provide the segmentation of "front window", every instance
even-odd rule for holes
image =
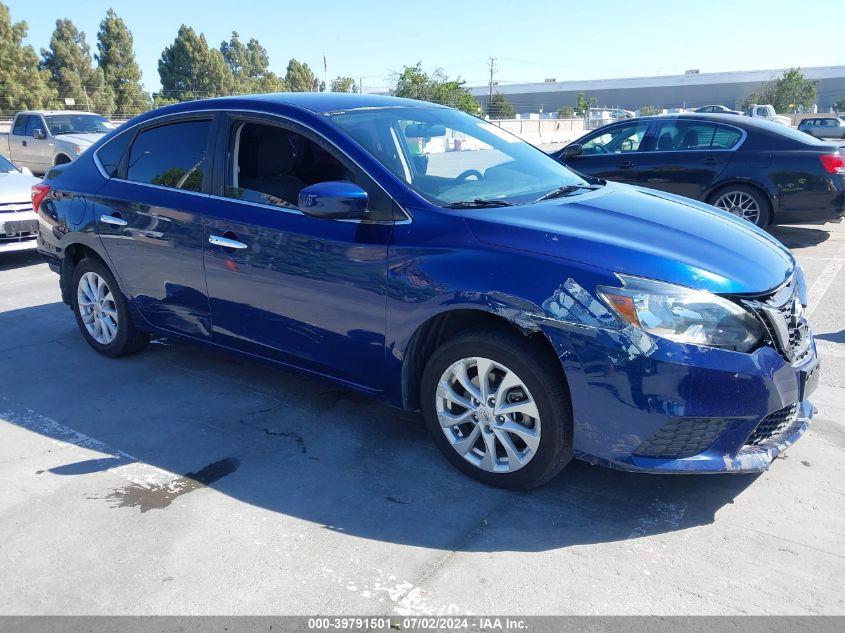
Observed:
[[[649,126],[648,122],[640,122],[616,127],[599,133],[586,141],[582,145],[582,155],[618,154],[638,151]]]
[[[98,115],[86,114],[63,113],[55,115],[46,115],[45,120],[48,128],[51,135],[55,136],[67,134],[107,133],[115,128],[103,117]]]
[[[585,181],[556,160],[500,128],[480,119],[452,109],[430,107],[392,107],[356,110],[329,115],[334,122],[361,145],[387,168],[427,200],[440,205],[490,200],[516,204],[530,202],[552,191],[568,185],[586,185]]]

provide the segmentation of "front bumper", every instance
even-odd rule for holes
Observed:
[[[744,473],[764,471],[779,454],[798,439],[807,429],[814,411],[808,397],[818,379],[818,361],[814,341],[799,365],[790,365],[773,347],[765,346],[750,354],[678,344],[654,338],[656,345],[646,353],[629,354],[600,330],[593,333],[566,332],[552,326],[544,331],[557,349],[569,382],[573,408],[575,455],[585,461],[625,470],[658,473]]]

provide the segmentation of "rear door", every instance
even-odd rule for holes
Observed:
[[[384,357],[387,257],[387,245],[393,229],[393,202],[376,184],[325,139],[290,120],[248,115],[231,117],[228,126],[221,126],[218,138],[219,156],[214,173],[219,182],[207,207],[205,265],[215,342],[324,374],[375,390],[381,388]],[[372,220],[327,220],[306,216],[296,207],[299,190],[318,181],[350,180],[367,190]],[[227,247],[219,239],[234,240],[236,248]]]
[[[565,159],[568,166],[580,172],[603,179],[632,184],[638,181],[639,158],[640,152],[648,148],[650,142],[649,121],[633,120],[628,122],[607,126],[585,137],[581,142],[581,154]]]
[[[734,150],[742,141],[744,134],[739,128],[712,122],[681,119],[666,119],[658,121],[654,132],[656,140],[654,150],[639,154],[638,185],[701,200],[711,188],[734,155]]]
[[[97,152],[101,168],[110,178],[94,199],[94,210],[101,239],[124,291],[144,317],[157,328],[199,338],[210,338],[210,312],[203,268],[204,228],[202,214],[208,202],[208,182],[206,158],[211,152],[213,119],[209,116],[191,117],[182,116],[153,122],[118,136]],[[121,154],[121,144],[129,149]]]

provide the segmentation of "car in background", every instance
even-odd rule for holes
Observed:
[[[693,110],[694,113],[711,114],[728,114],[741,116],[745,114],[740,111],[730,109],[722,105],[707,105]]]
[[[819,117],[805,118],[799,124],[797,129],[817,138],[845,139],[845,119],[837,116],[821,116]]]
[[[707,202],[763,227],[770,223],[807,222],[834,219],[845,213],[845,160],[835,144],[822,142],[794,129],[765,121],[732,115],[688,114],[646,117],[610,124],[589,133],[552,154],[576,171],[603,179],[636,185]]]
[[[16,165],[27,168],[37,175],[43,175],[51,166],[69,163],[115,127],[101,115],[89,112],[67,111],[24,111],[16,114],[12,122],[9,133],[0,135],[0,153]]]
[[[0,155],[0,253],[35,248],[38,222],[37,216],[32,207],[31,194],[31,187],[38,183],[39,179],[34,177],[25,169],[18,168],[5,158]]]
[[[746,110],[745,115],[751,118],[764,119],[790,128],[792,122],[790,118],[786,116],[777,114],[775,108],[770,104],[763,105],[755,104],[751,104]]]
[[[142,350],[152,334],[236,353],[332,381],[408,410],[420,410],[436,445],[457,469],[483,482],[509,488],[528,488],[550,480],[575,456],[617,468],[660,473],[759,472],[807,429],[814,411],[809,397],[818,381],[818,358],[803,308],[807,294],[802,270],[785,246],[756,227],[718,209],[691,200],[582,176],[496,125],[451,108],[387,96],[299,92],[178,103],[137,117],[71,163],[53,168],[32,193],[39,216],[39,250],[59,277],[60,290],[89,346],[109,358]],[[470,140],[477,150],[433,152],[419,162],[420,138]],[[372,438],[365,451],[399,450],[396,433]]]

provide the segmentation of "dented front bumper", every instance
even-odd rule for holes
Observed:
[[[743,473],[765,471],[771,462],[806,431],[815,410],[808,398],[817,381],[819,364],[814,343],[799,365],[791,365],[772,347],[764,346],[750,354],[681,344],[650,336],[650,343],[620,344],[620,332],[599,327],[579,329],[546,320],[541,326],[556,348],[571,388],[576,456],[582,460],[619,469],[659,473]]]

